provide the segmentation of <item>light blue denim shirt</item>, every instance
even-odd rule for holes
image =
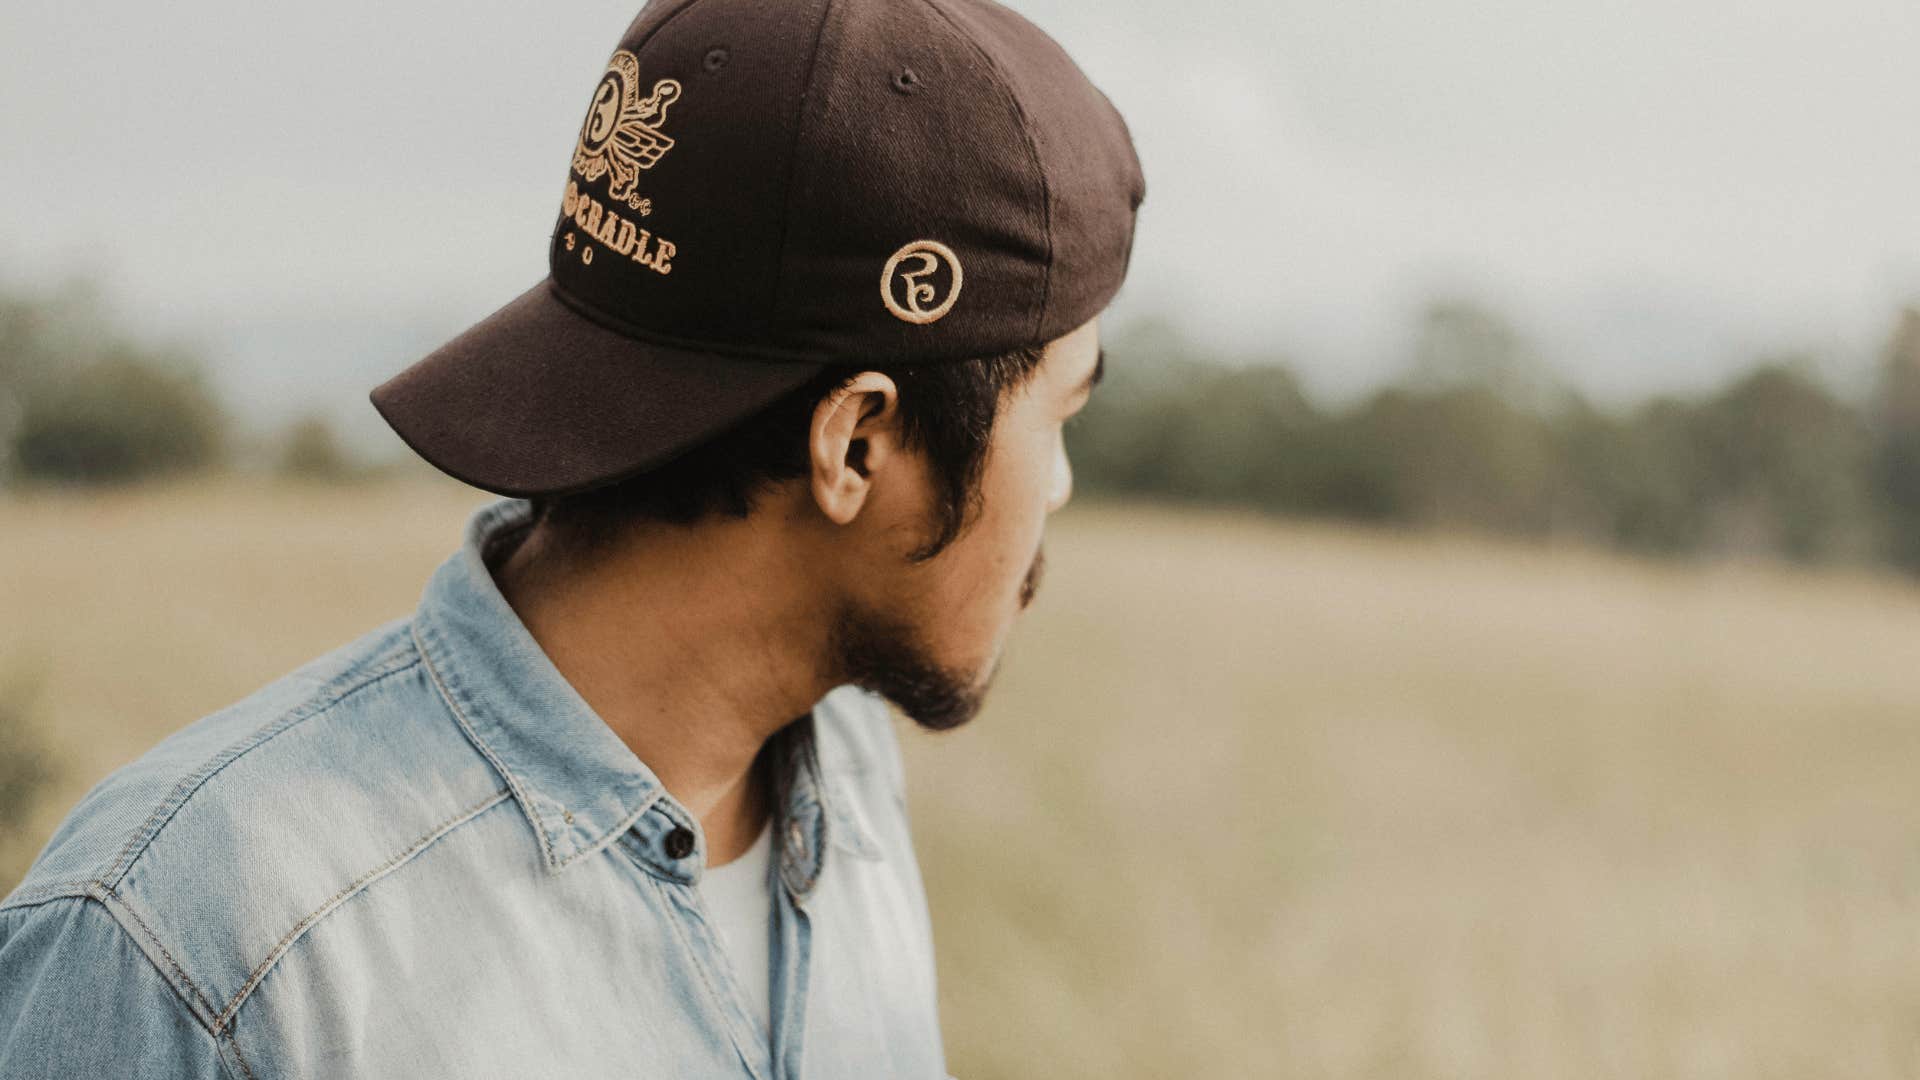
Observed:
[[[777,847],[771,864],[771,1039],[762,1035],[696,889],[707,852],[700,825],[554,669],[493,583],[482,552],[527,522],[527,503],[504,499],[474,513],[463,548],[436,571],[414,616],[379,629],[176,733],[96,786],[69,816],[0,910],[0,1077],[585,1077],[944,1078],[929,918],[906,819],[902,768],[889,711],[876,695],[842,685],[773,738]]]

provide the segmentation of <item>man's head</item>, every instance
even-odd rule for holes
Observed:
[[[1047,515],[1066,504],[1072,480],[1061,428],[1085,403],[1103,370],[1095,321],[1043,347],[945,365],[884,365],[865,371],[833,370],[787,394],[764,412],[652,471],[578,495],[533,500],[544,547],[586,558],[621,558],[623,537],[647,523],[692,527],[716,518],[745,519],[755,528],[782,532],[831,615],[822,659],[834,681],[852,682],[885,695],[927,728],[953,728],[977,712],[1014,617],[1031,602],[1043,569],[1041,537]]]
[[[836,605],[831,666],[888,694],[925,724],[948,727],[970,715],[992,672],[1009,622],[1039,578],[1041,522],[1067,495],[1069,475],[1058,429],[1098,362],[1097,319],[1124,279],[1145,184],[1124,120],[1057,44],[1025,19],[991,0],[651,0],[628,28],[595,85],[573,149],[545,280],[377,389],[372,401],[411,448],[452,476],[493,492],[537,499],[547,529],[585,551],[633,520],[693,522],[713,513],[752,517],[800,545]]]

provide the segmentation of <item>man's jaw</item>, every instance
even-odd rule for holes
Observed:
[[[849,607],[836,621],[832,649],[837,668],[847,680],[886,697],[924,728],[943,731],[964,724],[978,712],[999,670],[1001,657],[996,653],[983,670],[946,669],[935,660],[912,624]],[[1031,604],[1044,574],[1044,550],[1039,547],[1019,590],[1019,606],[1023,610]]]
[[[962,725],[978,712],[993,670],[982,680],[979,672],[941,666],[912,625],[891,617],[850,609],[837,620],[831,646],[836,666],[844,679],[889,699],[921,727],[941,731]]]

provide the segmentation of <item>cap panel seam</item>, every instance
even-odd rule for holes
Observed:
[[[1051,279],[1054,262],[1054,244],[1048,179],[1032,136],[1026,111],[998,63],[936,0],[923,0],[927,7],[938,15],[983,61],[991,78],[1002,92],[1012,109],[1040,189],[1042,230],[1046,243],[1045,272],[1042,277],[1040,302],[1036,311],[1033,330],[1026,337],[1037,345],[1044,344],[1040,339],[1050,298]]]
[[[808,58],[807,72],[796,104],[793,133],[789,149],[782,203],[784,207],[780,229],[780,239],[775,258],[772,292],[766,314],[770,325],[777,325],[781,313],[782,287],[787,271],[787,252],[793,226],[795,177],[798,171],[798,157],[810,104],[815,96],[814,84],[818,69],[818,59],[824,38],[825,29],[833,13],[833,0],[825,0]]]
[[[632,43],[630,47],[624,43],[615,47],[617,52],[624,48],[637,57],[651,42],[653,38],[657,36],[675,21],[699,4],[700,0],[687,0],[682,6],[669,14],[638,40]]]

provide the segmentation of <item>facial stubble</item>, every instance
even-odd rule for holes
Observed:
[[[843,679],[889,699],[920,726],[935,731],[954,729],[976,716],[1000,668],[997,655],[983,678],[977,672],[939,665],[918,626],[894,615],[850,606],[836,619],[830,647]],[[1028,607],[1034,598],[1044,571],[1044,550],[1038,548],[1017,596],[1022,610]]]

